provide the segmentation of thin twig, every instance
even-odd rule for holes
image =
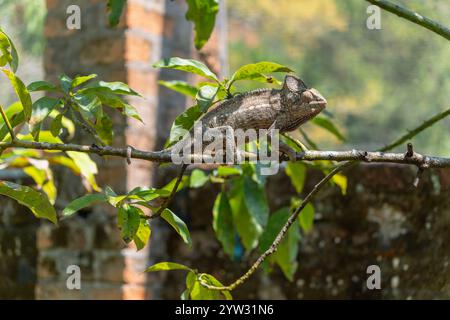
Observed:
[[[450,108],[438,114],[423,122],[423,124],[414,129],[410,131],[406,134],[402,136],[390,144],[386,146],[379,150],[380,151],[387,151],[391,150],[396,147],[403,144],[415,136],[419,133],[428,128],[435,123],[450,115]]]
[[[259,257],[255,262],[248,270],[247,272],[229,286],[225,286],[219,287],[211,285],[201,281],[201,285],[211,290],[220,291],[231,291],[237,287],[245,282],[258,268],[262,264],[266,258],[275,252],[286,234],[289,228],[296,220],[304,208],[312,199],[317,193],[333,176],[349,166],[353,162],[347,162],[340,165],[335,168],[323,178],[320,182],[316,184],[312,190],[305,198],[300,205],[289,217],[287,221],[269,248],[262,254]]]
[[[402,18],[403,18],[430,30],[450,41],[450,29],[445,26],[418,13],[410,10],[399,5],[383,0],[365,0],[387,11],[395,14]]]
[[[357,164],[361,161],[371,161],[376,160],[377,156],[373,153],[352,151],[353,154],[359,154],[362,160],[344,162],[336,167],[321,180],[305,198],[299,206],[289,218],[275,239],[270,248],[260,255],[253,265],[249,268],[247,272],[231,284],[227,286],[218,286],[210,285],[200,280],[201,285],[211,290],[220,291],[231,291],[242,284],[254,274],[258,268],[267,257],[274,253],[286,234],[289,228],[295,221],[304,208],[327,182],[335,175],[343,170],[351,167]],[[436,122],[442,119],[450,114],[450,110],[433,117],[423,123],[422,125],[411,131],[406,135],[395,141],[381,150],[384,151],[388,151],[398,145],[400,141],[405,141],[410,139],[424,130],[430,127]],[[408,155],[406,158],[402,153],[403,160],[411,159],[417,156],[417,154],[413,152],[412,144],[408,144]],[[419,171],[413,185],[417,186],[420,176],[423,172],[424,166],[418,165]],[[377,155],[387,155],[382,152],[378,152]],[[425,168],[430,164],[425,161]],[[337,160],[335,158],[327,160]],[[318,151],[311,151],[317,153]],[[408,156],[412,153],[411,157]],[[302,152],[305,154],[308,152]]]
[[[7,127],[11,137],[12,141],[15,141],[16,139],[15,134],[13,128],[10,123],[8,118],[2,106],[0,104],[0,112],[3,119]]]
[[[180,171],[174,186],[169,196],[160,207],[157,211],[156,213],[146,217],[148,219],[153,219],[159,217],[162,213],[168,206],[171,202],[175,195],[182,180],[185,171],[188,166],[187,164],[183,164]]]

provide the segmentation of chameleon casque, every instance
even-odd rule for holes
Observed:
[[[252,129],[256,130],[263,129],[269,130],[274,129],[278,129],[280,133],[292,131],[317,115],[326,107],[327,101],[316,89],[308,88],[302,80],[292,75],[286,75],[281,89],[259,89],[236,95],[231,98],[221,101],[211,110],[204,114],[201,118],[197,120],[200,124],[203,132],[212,129],[224,130],[229,129],[235,130],[240,129],[244,130]],[[280,150],[291,158],[294,151],[285,144],[280,143]],[[193,136],[193,128],[189,133],[192,142]],[[178,146],[183,145],[184,139],[178,143]],[[167,150],[173,150],[173,147]]]

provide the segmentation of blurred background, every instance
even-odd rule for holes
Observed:
[[[288,66],[309,85],[316,88],[327,98],[329,114],[346,138],[343,142],[316,126],[306,125],[304,130],[323,150],[378,149],[450,105],[450,47],[447,41],[427,30],[386,12],[381,13],[381,30],[368,30],[366,26],[368,2],[358,0],[294,0],[222,1],[216,29],[206,48],[197,53],[192,44],[192,25],[183,19],[186,8],[183,1],[145,0],[130,0],[122,22],[114,31],[107,28],[105,1],[77,1],[82,9],[82,30],[65,29],[65,10],[72,1],[59,0],[0,0],[0,25],[16,43],[21,59],[19,74],[26,84],[41,79],[54,79],[61,72],[76,74],[98,73],[108,80],[125,81],[146,97],[145,102],[135,101],[146,122],[145,128],[133,123],[124,124],[117,120],[116,145],[127,143],[148,150],[160,148],[167,137],[172,120],[190,103],[186,99],[157,86],[157,79],[186,79],[186,75],[175,72],[156,72],[149,66],[162,57],[179,56],[201,59],[223,76],[229,75],[241,65],[261,61],[273,61]],[[347,196],[332,188],[317,199],[318,222],[313,232],[301,241],[297,277],[290,282],[275,270],[269,276],[263,272],[235,295],[240,298],[450,298],[448,229],[450,218],[450,175],[445,170],[428,172],[420,189],[412,189],[413,169],[393,166],[365,166],[350,173]],[[143,277],[138,271],[156,261],[163,259],[181,260],[190,265],[208,270],[227,282],[240,274],[254,257],[251,253],[241,261],[231,261],[220,254],[210,226],[212,202],[216,190],[211,187],[204,191],[190,190],[177,196],[176,207],[192,229],[195,245],[193,251],[186,251],[163,225],[153,236],[151,247],[144,254],[123,246],[114,234],[113,220],[104,218],[106,209],[99,209],[57,229],[32,219],[30,214],[2,199],[0,209],[0,237],[3,253],[0,263],[0,298],[105,298],[178,298],[183,286],[183,276],[158,274]],[[104,172],[99,178],[100,182],[126,190],[136,185],[161,184],[174,174],[170,169],[160,170],[138,161],[135,169],[125,168],[122,162],[97,159]],[[412,140],[416,151],[443,156],[450,155],[450,119],[445,119]],[[450,4],[446,0],[394,0],[444,24],[450,20]],[[82,292],[68,292],[63,287],[65,266],[70,262],[81,264],[87,277]],[[365,268],[372,263],[382,264],[386,273],[382,291],[370,292],[365,289]],[[272,178],[280,190],[268,189],[272,209],[287,201],[294,192],[282,174]],[[63,172],[59,176],[62,193],[58,203],[61,207],[83,191]],[[5,78],[0,78],[2,104],[8,105],[16,100]],[[306,186],[313,186],[319,174],[312,172]],[[256,88],[255,83],[242,83],[240,91]],[[17,249],[17,241],[22,241],[22,249]]]

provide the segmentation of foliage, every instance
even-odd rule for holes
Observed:
[[[9,37],[0,29],[0,69],[10,82],[19,100],[4,110],[0,105],[2,116],[0,120],[0,142],[29,141],[64,144],[73,137],[75,128],[87,131],[95,141],[97,146],[109,146],[113,138],[112,118],[106,110],[117,111],[125,116],[141,120],[136,109],[125,101],[124,97],[140,95],[124,83],[100,81],[95,74],[71,77],[62,73],[58,83],[35,81],[26,86],[16,73],[19,65],[17,50]],[[57,223],[58,217],[53,206],[57,197],[57,190],[53,176],[53,166],[64,166],[82,178],[88,193],[68,204],[62,212],[60,219],[66,219],[91,206],[103,203],[117,209],[117,226],[125,243],[132,243],[141,251],[151,238],[151,219],[156,218],[148,213],[162,211],[160,216],[180,237],[189,247],[193,244],[187,224],[164,204],[169,199],[176,184],[176,178],[161,188],[138,187],[124,194],[118,194],[110,187],[100,188],[96,182],[97,166],[87,153],[71,151],[46,151],[18,148],[0,149],[0,168],[19,168],[34,180],[35,188],[15,184],[8,181],[0,181],[0,194],[10,198],[27,207],[36,216]],[[298,195],[291,200],[291,207],[285,206],[271,212],[265,191],[266,179],[259,174],[260,163],[245,163],[238,166],[220,166],[208,173],[197,169],[182,177],[176,192],[186,188],[200,188],[210,183],[219,185],[221,190],[215,200],[212,210],[212,228],[225,253],[233,260],[238,260],[254,251],[262,253],[269,249],[295,209],[303,202],[301,197],[309,165],[328,175],[334,164],[329,160],[313,163],[288,162],[284,169]],[[281,84],[275,75],[293,72],[290,67],[270,61],[263,61],[241,65],[229,78],[221,79],[204,64],[196,60],[173,57],[156,62],[153,67],[180,70],[205,78],[195,85],[180,81],[160,81],[161,85],[192,98],[195,104],[175,118],[166,146],[170,146],[181,138],[183,130],[189,130],[199,118],[218,102],[228,98],[253,82],[275,87]],[[307,234],[313,228],[315,207],[309,202],[290,228],[274,253],[265,261],[265,270],[269,271],[275,266],[279,267],[287,279],[293,280],[297,267],[297,258],[301,234]],[[181,299],[233,299],[230,293],[213,275],[203,273],[181,264],[170,262],[160,262],[148,268],[147,272],[176,270],[186,272],[186,288]],[[205,44],[213,29],[218,8],[218,0],[187,0],[188,6],[187,19],[194,22],[196,33],[195,44],[198,49]],[[335,45],[329,38],[328,29],[340,32],[346,28],[345,19],[339,16],[339,7],[332,1],[317,1],[301,13],[305,17],[315,17],[314,12],[318,10],[333,18],[323,29],[316,28],[305,36],[306,41],[313,34]],[[295,13],[290,11],[285,0],[277,5],[280,11],[269,10],[272,0],[263,0],[260,5],[267,16],[275,18],[281,14],[286,25],[297,24]],[[341,142],[347,141],[332,117],[318,116],[310,123]],[[297,151],[310,147],[317,148],[317,143],[301,131],[302,141],[286,136],[280,138]],[[110,25],[118,24],[126,0],[108,0]],[[313,47],[300,55],[309,62],[301,69],[314,80],[316,54]],[[335,174],[330,181],[346,195],[347,179],[343,174]],[[40,91],[51,93],[51,97],[42,97],[33,102],[30,93]],[[289,31],[285,40],[290,41],[298,32]],[[247,7],[248,3],[230,1],[236,6]],[[246,146],[250,149],[261,147],[252,142]],[[249,18],[261,23],[258,17],[252,14]],[[221,287],[217,290],[209,290],[207,286]],[[348,68],[351,64],[349,60],[342,63]],[[321,54],[327,57],[334,52],[330,51]],[[353,1],[346,6],[358,7]]]
[[[219,10],[219,0],[186,0],[188,7],[186,14],[186,19],[194,24],[195,34],[194,42],[195,46],[199,51],[204,46],[210,37],[215,25],[216,16]],[[118,24],[127,0],[108,0],[107,5],[109,13],[109,23],[112,27],[118,25]]]
[[[444,39],[430,35],[428,30],[413,25],[386,12],[381,12],[381,30],[370,30],[366,28],[368,2],[356,0],[312,0],[261,0],[256,2],[235,0],[227,0],[229,16],[230,67],[235,68],[243,64],[264,59],[269,59],[289,66],[308,83],[312,83],[326,93],[330,107],[325,114],[304,127],[308,134],[324,148],[339,148],[376,149],[401,134],[405,129],[414,126],[417,120],[439,112],[448,106],[449,78],[450,64],[449,59],[450,47]],[[448,131],[450,120],[447,119],[413,140],[415,147],[428,153],[445,155],[450,151],[450,139],[441,139]],[[450,13],[450,7],[443,1],[429,1],[412,0],[402,1],[404,5],[438,21],[445,23]],[[344,142],[339,136],[331,137],[320,127],[315,126],[320,118],[328,119],[341,128],[347,138]],[[245,90],[253,88],[253,84],[246,84]]]

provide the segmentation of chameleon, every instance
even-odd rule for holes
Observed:
[[[230,129],[235,130],[240,129],[244,130],[252,129],[256,130],[265,129],[269,131],[273,129],[278,129],[280,133],[283,133],[295,130],[300,126],[314,117],[326,108],[327,102],[325,98],[314,88],[308,88],[302,80],[292,75],[287,75],[281,88],[279,89],[272,89],[268,88],[255,90],[235,95],[231,98],[221,101],[212,109],[197,120],[201,126],[202,132],[212,129],[223,131]],[[294,157],[295,151],[280,141],[280,150],[288,155],[291,160]],[[189,133],[191,140],[193,139],[193,128]],[[180,141],[178,145],[182,145],[184,141]]]
[[[211,109],[198,119],[203,132],[209,129],[227,130],[230,128],[234,130],[240,129],[244,130],[251,129],[257,130],[264,129],[268,130],[277,129],[282,133],[293,131],[306,122],[313,118],[326,108],[327,101],[316,89],[310,88],[300,79],[292,75],[286,75],[281,89],[258,89],[235,95],[228,99],[218,102],[215,107]],[[183,164],[180,173],[170,194],[152,217],[158,217],[172,200],[178,188],[188,164]],[[163,150],[160,152],[169,152],[179,144],[184,145],[185,139],[190,138],[189,143],[193,143],[194,129],[191,129],[187,138],[186,134],[183,139],[173,146]],[[279,141],[280,150],[289,156],[290,160],[295,159],[295,151],[285,144]]]

